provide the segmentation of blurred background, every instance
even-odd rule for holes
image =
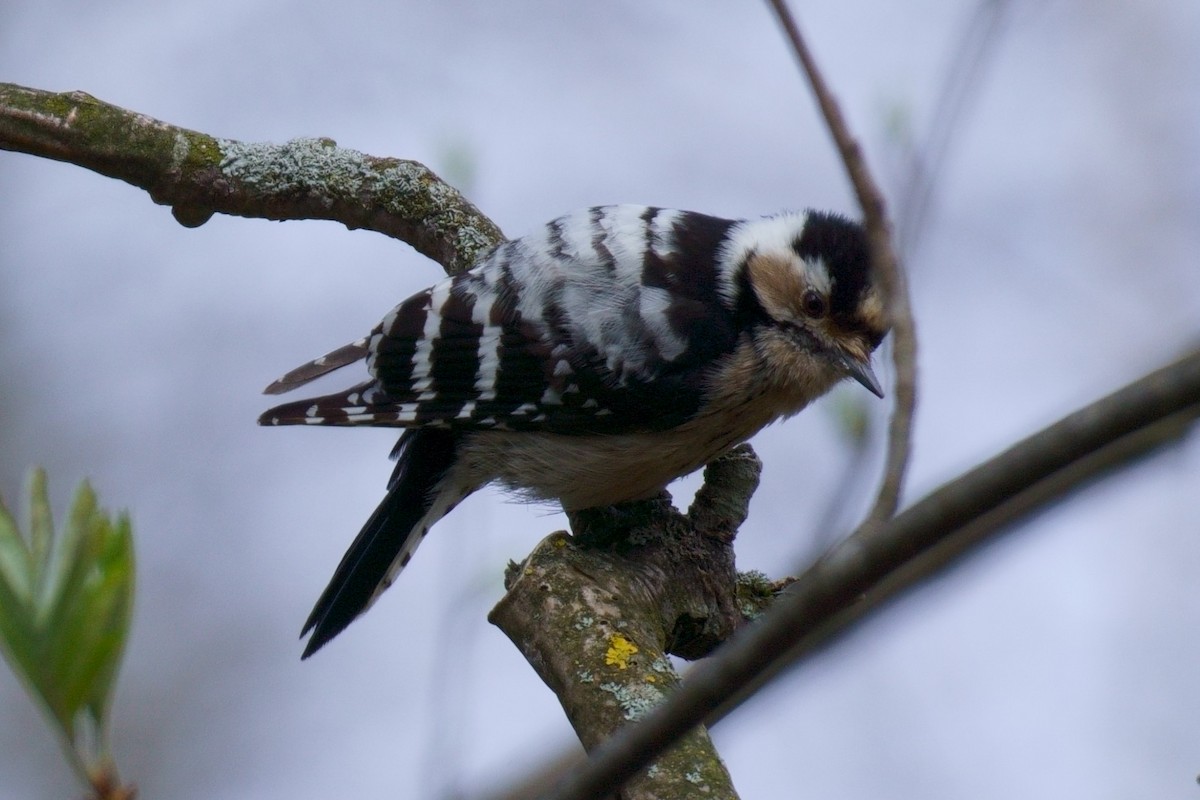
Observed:
[[[310,661],[300,663],[299,628],[339,558],[385,490],[391,432],[256,428],[264,385],[291,367],[366,333],[391,306],[442,273],[401,243],[327,222],[277,223],[221,217],[188,231],[140,191],[73,166],[0,152],[0,494],[14,507],[31,465],[46,465],[58,513],[81,478],[92,480],[106,506],[132,511],[140,562],[138,608],[117,700],[115,744],[121,772],[149,798],[487,797],[571,746],[572,735],[552,696],[485,615],[501,594],[502,568],[564,522],[560,515],[482,491],[441,524],[376,608]],[[913,208],[907,190],[914,151],[941,165],[908,260],[921,341],[921,396],[908,498],[915,498],[1022,436],[1196,345],[1200,328],[1200,6],[1191,0],[1010,2],[812,0],[792,5],[899,215]],[[176,124],[248,142],[320,135],[368,153],[419,159],[455,182],[512,237],[576,207],[615,202],[651,203],[743,218],[808,206],[857,213],[840,167],[766,5],[758,2],[508,2],[337,3],[6,0],[0,18],[0,79],[52,91],[78,90]],[[742,797],[936,798],[1085,797],[1196,798],[1200,764],[1200,444],[1195,437],[1049,510],[778,682],[714,731]],[[753,441],[765,463],[763,482],[738,541],[739,567],[793,575],[828,539],[850,528],[875,485],[878,445],[856,462],[839,416],[858,403],[879,429],[887,409],[853,384]],[[0,799],[31,800],[79,795],[50,733],[8,670],[0,670]],[[829,514],[849,469],[864,475]],[[693,477],[674,486],[681,504],[698,485]]]

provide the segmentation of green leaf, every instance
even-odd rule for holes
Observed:
[[[77,490],[60,536],[49,543],[47,560],[40,587],[41,611],[47,615],[43,622],[51,631],[58,628],[69,608],[85,591],[84,578],[93,565],[90,551],[95,545],[90,536],[92,520],[97,513],[96,497],[86,480]]]
[[[15,521],[0,497],[0,583],[10,591],[15,599],[5,603],[3,608],[9,608],[9,602],[19,601],[22,605],[30,601],[33,593],[33,577],[35,573],[32,555],[21,537]]]
[[[63,635],[56,659],[62,682],[61,691],[69,708],[90,712],[96,725],[101,725],[106,715],[132,611],[133,567],[128,518],[122,517],[115,529],[107,519],[97,520],[86,538],[89,552],[97,568],[84,578],[85,592],[74,598],[71,608],[61,616]],[[91,552],[92,546],[99,546],[102,550]]]
[[[131,524],[124,513],[114,521],[98,505],[95,493],[85,481],[76,492],[63,527],[56,536],[48,503],[44,471],[35,470],[29,483],[29,535],[26,543],[8,511],[0,503],[0,649],[59,732],[76,769],[84,776],[108,768],[108,717],[117,675],[131,623],[135,572]]]
[[[32,622],[33,616],[26,604],[26,598],[19,596],[8,582],[0,581],[0,650],[18,675],[32,691],[34,688],[27,676],[33,672],[38,659],[37,635]]]
[[[37,468],[32,472],[29,482],[30,512],[30,551],[36,567],[43,574],[47,573],[53,537],[53,522],[48,499],[45,469]]]

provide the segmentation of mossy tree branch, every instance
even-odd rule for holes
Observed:
[[[506,581],[507,593],[488,618],[509,636],[557,696],[586,749],[596,748],[626,724],[643,716],[677,690],[680,680],[666,656],[671,653],[691,660],[707,655],[771,597],[762,585],[738,583],[734,569],[733,539],[757,484],[761,463],[745,444],[708,466],[704,486],[686,515],[677,512],[665,492],[657,499],[571,515],[574,537],[559,531],[543,541],[521,565],[513,565]],[[622,799],[673,800],[695,797],[736,798],[729,776],[703,727],[696,727],[620,789]]]
[[[298,139],[281,144],[240,142],[182,128],[103,102],[83,92],[55,93],[0,82],[0,148],[75,164],[144,189],[156,203],[170,206],[177,221],[188,227],[200,226],[215,213],[274,220],[320,219],[341,222],[351,229],[369,229],[406,242],[453,273],[469,268],[483,252],[504,239],[500,229],[457,191],[422,164],[409,160],[372,156],[337,146],[333,140],[321,138]]]

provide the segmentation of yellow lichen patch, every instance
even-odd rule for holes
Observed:
[[[615,666],[622,671],[628,667],[630,658],[639,651],[637,646],[620,634],[612,634],[609,639],[609,646],[605,658],[606,665]]]

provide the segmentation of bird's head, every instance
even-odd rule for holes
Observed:
[[[808,366],[823,365],[834,380],[850,376],[879,397],[884,394],[871,366],[871,355],[888,331],[888,318],[879,288],[872,282],[870,251],[864,227],[836,214],[811,211],[803,214],[788,214],[753,222],[753,232],[745,239],[754,243],[745,254],[745,275],[759,303],[773,324],[776,347],[784,342],[806,355]]]

